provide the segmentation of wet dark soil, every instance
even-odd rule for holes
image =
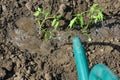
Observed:
[[[76,36],[81,38],[83,44],[85,48],[89,64],[89,68],[93,67],[94,65],[98,63],[102,63],[108,66],[116,75],[120,77],[120,22],[120,0],[99,0],[101,1],[95,0],[90,0],[92,1],[86,0],[40,0],[0,0],[0,80],[77,80],[77,74],[72,47],[72,38]],[[93,40],[90,42],[87,41],[87,37],[85,35],[81,34],[80,30],[75,29],[71,30],[64,29],[68,23],[74,13],[79,13],[83,11],[88,9],[93,3],[99,3],[100,7],[105,9],[104,10],[104,14],[106,18],[103,22],[100,22],[96,24],[94,24],[90,30],[90,34]],[[37,27],[33,13],[39,7],[41,7],[47,10],[50,10],[52,15],[55,15],[56,13],[60,13],[64,15],[64,19],[61,22],[61,29],[52,32],[55,34],[55,37],[47,41],[46,42],[43,38],[42,40],[43,35],[42,33],[40,34],[36,31]]]

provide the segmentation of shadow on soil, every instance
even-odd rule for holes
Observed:
[[[89,43],[89,45],[87,42],[83,42],[83,44],[88,44],[88,45],[88,47],[93,45],[97,45],[106,46],[110,46],[114,49],[120,52],[120,46],[115,44],[104,42],[95,42]]]
[[[15,63],[13,63],[12,68],[10,71],[3,67],[2,69],[5,70],[6,75],[5,76],[2,80],[5,80],[11,78],[15,73],[14,69],[15,65]]]

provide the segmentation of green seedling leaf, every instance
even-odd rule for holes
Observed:
[[[56,31],[57,27],[58,29],[59,21],[56,19],[54,19],[52,23],[52,25]]]
[[[91,8],[93,11],[97,9],[98,9],[98,4],[93,4]]]
[[[80,14],[76,14],[77,15],[74,15],[78,17],[82,15]]]
[[[52,26],[55,26],[56,22],[57,24],[57,19],[54,19],[52,22]]]
[[[98,4],[93,4],[92,7],[93,8],[95,9],[98,8]]]
[[[96,23],[100,20],[97,18],[95,18],[94,21]]]
[[[88,37],[88,41],[91,42],[92,40],[92,38],[90,37]]]
[[[77,19],[77,17],[76,17],[71,20],[69,25],[67,26],[70,28],[72,28],[74,25]]]
[[[44,10],[42,8],[38,8],[38,11],[41,12]]]
[[[45,12],[45,16],[47,17],[50,13],[49,12]]]
[[[93,15],[95,14],[91,15],[91,19],[94,19],[94,22],[97,23],[99,21],[103,21],[103,15],[101,11],[102,10],[96,10],[97,14],[98,15]]]
[[[38,17],[40,14],[39,10],[38,12],[37,10],[33,15],[36,17]]]
[[[77,20],[79,25],[80,25],[81,28],[83,28],[83,17],[81,15],[80,18]]]
[[[96,24],[99,20],[98,15],[97,16],[93,15],[91,15],[91,19],[93,19]]]
[[[55,17],[57,18],[55,19],[60,20],[62,16],[62,15],[59,15]]]
[[[52,26],[53,26],[55,30],[57,29],[59,24],[59,20],[61,19],[62,15],[57,15],[59,16],[56,16],[52,22]]]
[[[55,30],[58,28],[59,23],[58,20],[54,26],[53,26]]]
[[[99,20],[103,21],[103,16],[102,12],[99,12],[99,14],[98,12]]]
[[[90,9],[90,13],[91,15],[94,14],[95,11],[98,10],[98,4],[93,4],[93,5]]]
[[[91,16],[94,12],[94,8],[91,7],[90,12]]]
[[[33,14],[36,18],[37,17],[41,14],[39,13],[42,13],[43,9],[42,8],[38,8],[38,10]]]

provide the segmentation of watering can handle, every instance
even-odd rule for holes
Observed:
[[[73,49],[75,61],[76,62],[76,66],[78,74],[78,80],[119,80],[117,76],[108,68],[104,65],[102,64],[98,64],[93,67],[90,72],[89,74],[87,59],[86,58],[85,51],[79,38],[78,37],[74,37],[76,38],[73,38]]]
[[[103,64],[98,64],[94,66],[91,70],[89,76],[89,80],[119,80],[119,79],[108,67]]]

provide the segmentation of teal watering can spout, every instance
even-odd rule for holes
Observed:
[[[86,58],[85,51],[79,38],[77,38],[77,37],[73,39],[73,48],[74,56],[76,63],[77,70],[78,74],[78,79],[81,80],[88,80],[88,64],[86,60],[88,60]]]
[[[76,36],[73,40],[73,48],[74,56],[76,64],[76,66],[78,74],[78,80],[120,80],[108,67],[103,64],[98,64],[93,67],[89,73],[88,65],[86,57],[85,51],[79,38],[77,37]]]

